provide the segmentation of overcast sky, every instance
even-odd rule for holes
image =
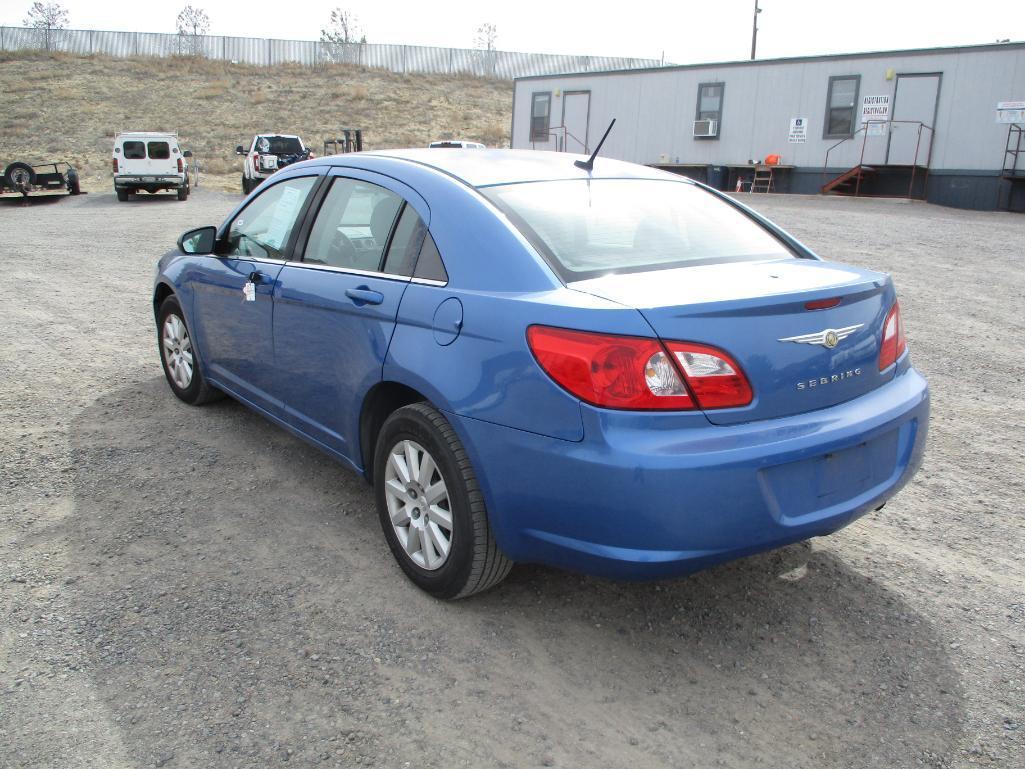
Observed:
[[[371,0],[341,5],[356,14],[369,42],[465,47],[473,47],[474,29],[485,21],[497,25],[499,49],[540,52],[643,57],[685,63],[743,59],[749,57],[753,0],[677,0],[673,2],[558,2],[540,3],[439,0],[427,2]],[[842,3],[831,0],[760,0],[758,58],[812,54],[986,43],[1000,39],[1025,40],[1025,0],[931,0],[856,0]],[[316,40],[338,0],[292,0],[232,2],[228,0],[191,0],[192,5],[205,9],[211,20],[211,34]],[[96,0],[65,0],[72,28],[174,32],[176,15],[186,1],[124,3]],[[20,26],[30,5],[29,0],[0,0],[0,24]]]

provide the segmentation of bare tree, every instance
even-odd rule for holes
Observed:
[[[209,17],[204,10],[187,4],[178,15],[176,21],[176,25],[179,38],[179,55],[200,56],[205,54],[203,42],[200,38],[208,33],[210,26]]]
[[[497,52],[496,48],[497,34],[497,26],[490,23],[483,23],[475,29],[474,45],[477,50],[476,57],[479,63],[479,74],[486,77],[495,77],[497,69]]]
[[[324,57],[330,61],[338,63],[360,63],[362,47],[368,42],[355,14],[337,7],[331,11],[329,25],[321,30],[320,42]]]
[[[31,5],[23,22],[24,26],[34,28],[38,33],[46,50],[51,50],[51,31],[65,29],[69,21],[69,15],[66,9],[59,3],[45,3],[37,1]]]

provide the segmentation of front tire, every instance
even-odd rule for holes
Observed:
[[[499,549],[489,523],[483,497],[467,454],[451,426],[441,413],[426,403],[416,403],[396,410],[385,422],[378,437],[374,460],[375,497],[381,524],[388,544],[399,565],[412,582],[429,594],[441,599],[457,599],[490,589],[506,577],[513,564]]]
[[[158,347],[165,376],[172,391],[179,399],[191,405],[200,405],[223,396],[220,392],[208,384],[203,376],[194,344],[179,303],[175,296],[171,295],[164,300],[158,312],[157,333]]]

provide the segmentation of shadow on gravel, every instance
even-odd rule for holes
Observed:
[[[29,207],[42,206],[55,203],[68,198],[68,194],[61,192],[62,193],[40,194],[25,196],[4,195],[0,196],[0,206],[9,207]]]
[[[76,417],[70,434],[76,473],[74,513],[67,519],[72,603],[80,656],[110,714],[110,728],[143,766],[267,766],[290,760],[299,766],[474,767],[891,767],[943,765],[959,734],[961,686],[928,620],[829,552],[805,544],[715,568],[681,581],[619,584],[532,566],[519,566],[502,587],[471,600],[449,604],[435,602],[406,583],[383,543],[369,487],[345,469],[230,400],[195,410],[174,400],[159,377],[107,394]]]

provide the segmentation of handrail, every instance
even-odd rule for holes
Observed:
[[[827,173],[829,156],[832,151],[844,143],[853,139],[860,133],[864,132],[862,139],[861,153],[857,166],[863,166],[868,135],[867,128],[874,122],[886,123],[888,125],[896,123],[918,125],[918,133],[908,193],[908,198],[912,197],[917,166],[917,162],[920,149],[922,130],[928,130],[934,139],[935,131],[933,127],[921,121],[909,120],[888,120],[886,121],[869,121],[863,124],[858,130],[827,148],[822,171],[823,187],[827,182]],[[933,146],[933,141],[930,141],[925,169],[927,179],[930,165]],[[859,173],[855,190],[855,197],[859,196],[861,176]]]

